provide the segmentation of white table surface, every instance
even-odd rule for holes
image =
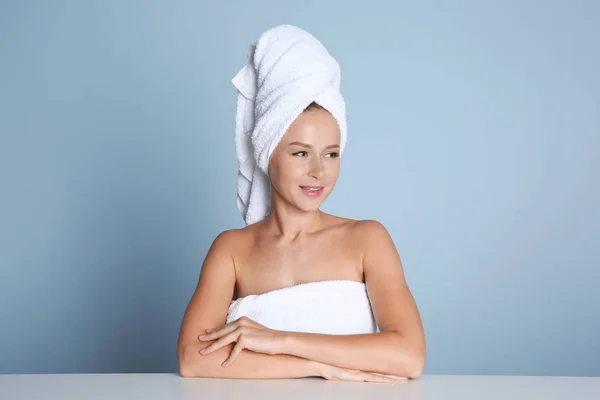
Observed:
[[[214,400],[229,399],[283,399],[287,400],[300,399],[370,399],[435,400],[440,399],[459,400],[490,400],[501,399],[520,400],[547,399],[600,400],[600,377],[507,376],[423,375],[419,379],[410,381],[402,380],[390,384],[330,381],[315,377],[292,379],[258,380],[192,378],[183,378],[175,374],[7,374],[0,376],[0,400],[57,399],[109,399],[113,400],[128,399],[191,399],[195,400],[206,399]]]

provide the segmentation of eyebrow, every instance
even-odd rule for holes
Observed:
[[[294,145],[298,145],[304,147],[312,149],[314,147],[311,145],[300,142],[295,141],[288,144],[288,146]],[[333,148],[337,148],[341,147],[337,144],[333,144],[333,145],[326,146],[325,149]]]

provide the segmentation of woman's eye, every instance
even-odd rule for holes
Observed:
[[[331,152],[326,154],[331,155],[329,158],[333,158],[338,157],[338,153],[336,152]],[[301,151],[293,154],[293,155],[297,155],[301,154],[305,155],[308,153],[305,151]]]

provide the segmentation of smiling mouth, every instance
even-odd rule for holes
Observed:
[[[318,195],[322,192],[324,187],[322,186],[300,186],[300,187],[304,193],[310,196],[314,196]]]

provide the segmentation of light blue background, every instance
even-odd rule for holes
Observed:
[[[0,3],[0,373],[177,372],[176,342],[182,315],[196,284],[205,253],[218,232],[244,225],[236,206],[236,163],[234,143],[235,89],[230,81],[244,63],[248,47],[267,28],[284,23],[296,24],[317,36],[342,65],[342,91],[348,106],[349,140],[338,185],[322,210],[341,216],[382,221],[394,238],[424,322],[428,344],[427,374],[600,375],[600,298],[597,287],[600,282],[600,4],[593,1],[300,1],[12,1]]]

